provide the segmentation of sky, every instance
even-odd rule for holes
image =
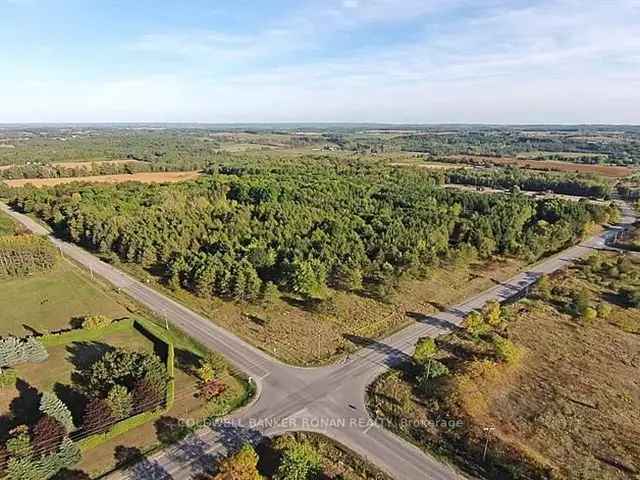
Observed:
[[[43,122],[201,122],[205,123],[292,122],[468,123],[640,123],[640,0],[215,0],[58,1],[48,0],[0,0],[0,123]]]

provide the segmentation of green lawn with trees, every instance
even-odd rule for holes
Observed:
[[[207,350],[180,333],[154,324],[144,310],[125,296],[106,287],[60,256],[47,239],[30,235],[0,236],[0,454],[0,477],[8,480],[52,478],[60,469],[80,468],[94,477],[134,459],[121,452],[145,452],[173,442],[188,433],[185,416],[196,421],[225,414],[243,404],[251,397],[252,391],[247,381],[230,369],[223,358]]]

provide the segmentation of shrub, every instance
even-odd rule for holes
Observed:
[[[15,386],[17,378],[17,373],[12,369],[0,369],[0,388],[11,388]]]
[[[552,288],[550,280],[548,274],[543,274],[539,279],[536,284],[535,289],[535,294],[541,299],[545,301],[549,301],[552,296]]]
[[[42,413],[55,419],[63,425],[67,432],[73,431],[75,427],[73,421],[72,415],[65,403],[60,400],[54,393],[44,392],[42,395],[39,408]]]
[[[94,315],[88,316],[83,318],[82,324],[82,328],[90,330],[93,329],[98,329],[103,328],[109,326],[113,323],[112,319],[106,316],[102,315]]]
[[[576,315],[580,317],[584,317],[586,313],[588,308],[590,308],[590,297],[589,292],[585,289],[581,289],[574,297],[574,310]]]
[[[228,364],[223,356],[215,352],[209,352],[201,362],[201,365],[198,370],[197,374],[201,381],[206,382],[210,381],[223,375],[228,371]]]
[[[610,315],[611,315],[612,311],[612,306],[607,303],[602,302],[598,304],[597,311],[597,317],[603,320],[607,320]]]
[[[210,401],[221,395],[227,388],[225,383],[218,379],[214,379],[207,382],[201,382],[199,386],[199,391],[198,396],[204,398],[208,401]]]
[[[312,446],[306,443],[297,442],[293,442],[283,453],[282,458],[275,477],[276,480],[304,480],[317,478],[322,471],[321,464],[321,459],[318,453],[314,450]]]
[[[522,354],[522,350],[518,347],[511,341],[500,336],[496,335],[493,339],[495,353],[498,359],[508,364],[514,364],[518,363],[521,358]]]
[[[423,338],[417,341],[414,353],[413,358],[418,364],[423,365],[436,355],[438,349],[435,342],[433,338]]]
[[[484,318],[482,314],[476,311],[472,311],[465,319],[463,323],[463,326],[467,333],[476,338],[486,334],[491,330],[490,326],[486,323]]]
[[[502,320],[502,312],[500,303],[496,301],[490,301],[485,305],[484,312],[484,317],[486,322],[492,327],[497,327],[501,324]]]
[[[584,322],[587,323],[593,323],[598,317],[598,313],[596,309],[590,306],[584,310],[584,311],[581,317]]]

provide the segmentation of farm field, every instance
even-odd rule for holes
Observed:
[[[200,176],[200,172],[195,171],[189,172],[147,172],[132,174],[125,174],[94,176],[80,177],[58,178],[27,179],[5,180],[4,183],[10,187],[22,187],[26,185],[32,185],[36,187],[46,187],[76,182],[93,183],[118,183],[131,182],[154,183],[173,183],[186,181],[195,179]]]
[[[53,166],[58,167],[62,167],[70,169],[79,168],[86,169],[90,169],[94,165],[98,166],[103,165],[123,165],[144,163],[139,161],[131,159],[124,159],[120,160],[107,160],[89,161],[91,160],[83,161],[57,162],[50,163]],[[9,165],[4,165],[0,166],[0,171],[10,169],[17,165],[11,164]]]
[[[626,177],[631,175],[638,170],[630,167],[614,165],[585,164],[552,160],[530,160],[516,157],[508,158],[461,155],[454,155],[443,158],[459,162],[467,161],[471,163],[486,163],[501,166],[512,166],[535,170],[563,172],[585,174],[594,174],[616,179]]]
[[[453,462],[468,473],[479,478],[552,478],[614,480],[634,477],[640,470],[640,450],[635,439],[640,433],[640,388],[635,380],[640,363],[640,310],[635,296],[625,292],[637,290],[640,268],[639,260],[614,254],[596,254],[585,262],[554,275],[527,298],[502,309],[502,324],[491,331],[474,335],[461,330],[436,340],[437,352],[432,359],[448,367],[448,374],[417,385],[415,378],[418,367],[411,362],[379,378],[372,390],[368,405],[379,421],[418,445]],[[482,461],[485,438],[490,439],[487,460]],[[482,429],[487,426],[495,427],[489,435]],[[446,426],[437,422],[443,418],[451,420]],[[512,345],[508,351],[495,346]]]

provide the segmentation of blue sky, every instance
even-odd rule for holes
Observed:
[[[332,121],[436,123],[457,122],[492,123],[640,123],[640,0],[449,0],[165,1],[161,0],[107,1],[0,0],[0,122],[109,122],[114,121],[227,122]]]

